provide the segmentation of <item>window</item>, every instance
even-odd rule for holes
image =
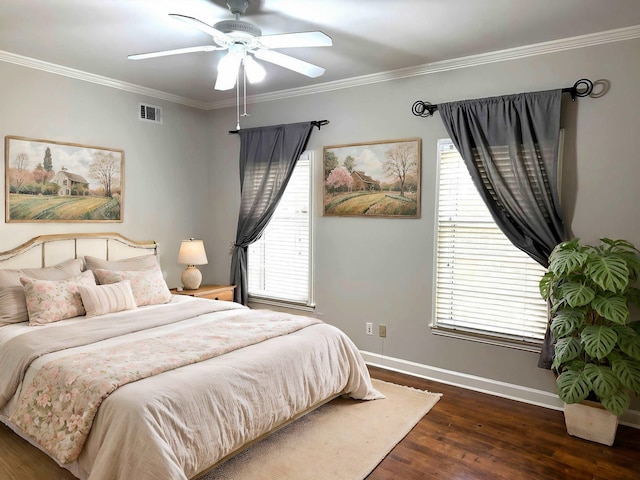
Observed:
[[[436,315],[433,323],[434,333],[456,336],[473,337],[481,341],[532,350],[541,343],[545,333],[547,322],[547,303],[541,298],[538,285],[545,269],[509,241],[497,226],[475,187],[465,164],[450,140],[441,140],[438,145],[439,171],[436,262]]]
[[[306,306],[312,306],[311,284],[311,231],[312,226],[311,181],[312,152],[304,152],[296,164],[291,178],[272,218],[260,239],[249,246],[248,253],[248,282],[249,294],[252,301],[280,301]]]

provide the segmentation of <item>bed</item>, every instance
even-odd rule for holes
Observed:
[[[156,242],[135,242],[115,233],[98,234],[48,235],[37,237],[0,256],[0,420],[80,479],[182,480],[196,478],[253,443],[341,394],[368,401],[383,396],[372,387],[366,366],[356,347],[341,330],[310,317],[247,308],[239,304],[169,294],[159,263]]]

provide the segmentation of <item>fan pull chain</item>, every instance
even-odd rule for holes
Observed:
[[[237,89],[236,96],[236,106],[237,120],[237,124],[236,129],[240,131],[240,94],[239,75],[239,71],[235,74],[237,75],[236,82],[236,91]]]
[[[244,91],[243,89],[244,101],[244,112],[242,116],[249,116],[247,112],[247,103],[246,99],[247,93],[246,95],[247,87],[247,81],[246,68],[243,61],[242,69],[243,71],[243,85]]]
[[[240,114],[240,68],[238,68],[236,80],[236,104],[237,124],[236,129],[240,131],[240,116],[245,117],[250,115],[247,112],[247,79],[246,70],[243,59],[241,64],[243,85],[243,105],[244,113]]]

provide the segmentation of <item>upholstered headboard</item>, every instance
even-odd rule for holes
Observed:
[[[154,241],[135,241],[116,233],[71,233],[67,234],[54,234],[37,236],[22,244],[10,250],[0,253],[0,268],[39,268],[51,266],[70,259],[79,258],[88,255],[108,260],[114,260],[151,254],[158,255],[158,244]]]

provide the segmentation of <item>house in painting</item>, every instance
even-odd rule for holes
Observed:
[[[352,191],[356,191],[381,190],[380,182],[364,174],[363,172],[354,170],[351,175],[353,179]]]
[[[65,195],[88,195],[89,183],[85,178],[80,175],[69,172],[65,170],[59,170],[54,176],[51,181],[51,182],[59,185],[58,195],[64,196]]]

